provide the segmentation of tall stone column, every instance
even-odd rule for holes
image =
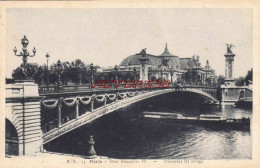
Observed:
[[[140,60],[141,64],[140,65],[140,80],[145,81],[149,80],[148,79],[148,67],[146,62],[148,62],[148,58],[146,59],[144,59]]]
[[[140,59],[139,58],[140,62],[140,80],[145,81],[149,80],[148,79],[148,65],[149,59],[146,55],[146,49],[145,49],[143,50],[142,50],[140,54],[142,55]]]
[[[238,101],[239,95],[240,94],[236,92],[239,90],[239,87],[235,86],[235,82],[233,77],[233,73],[234,69],[233,66],[235,54],[230,50],[235,46],[231,44],[226,44],[227,46],[227,53],[223,56],[225,56],[225,84],[223,85],[221,85],[222,96],[221,100],[223,104],[233,104],[237,101]]]
[[[225,84],[230,85],[234,85],[233,73],[234,69],[233,65],[235,54],[232,53],[231,48],[229,48],[228,47],[227,52],[224,56],[225,56]]]

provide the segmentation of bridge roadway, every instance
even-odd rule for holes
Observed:
[[[65,101],[69,98],[55,100],[53,105],[46,105],[47,100],[41,100],[42,104],[46,106],[52,106],[53,110],[55,105],[56,106],[61,102],[65,103],[65,105],[72,106],[75,102],[76,106],[76,113],[75,118],[70,120],[65,123],[61,123],[61,106],[58,106],[58,127],[55,128],[43,134],[42,139],[44,144],[45,144],[71,131],[92,121],[96,119],[112,112],[119,109],[148,98],[168,93],[175,92],[186,92],[198,94],[205,98],[209,102],[213,103],[217,103],[218,101],[215,96],[217,89],[215,88],[209,89],[211,88],[197,87],[187,87],[177,90],[173,87],[169,88],[151,89],[140,89],[135,91],[129,92],[132,91],[128,89],[120,90],[116,90],[121,92],[120,93],[114,94],[95,95],[82,97],[74,97],[74,100],[70,103]],[[91,103],[91,109],[84,114],[79,116],[78,103],[80,101],[87,103],[85,104]],[[104,102],[103,106],[93,109],[93,105],[94,101]],[[69,95],[79,95],[79,93],[66,93]],[[109,100],[113,100],[110,104],[106,104],[107,99]],[[88,99],[87,101],[83,101],[84,97]],[[57,95],[51,94],[53,97]]]

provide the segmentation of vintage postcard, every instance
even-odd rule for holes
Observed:
[[[176,1],[108,2],[101,1],[79,2],[52,2],[48,1],[36,2],[0,2],[1,40],[1,143],[1,168],[18,167],[221,167],[260,168],[259,139],[259,67],[259,7],[260,1],[252,1],[247,2],[239,1],[200,1],[189,1],[180,3]]]

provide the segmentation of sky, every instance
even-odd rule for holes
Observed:
[[[236,54],[234,64],[234,77],[245,76],[248,70],[253,67],[253,28],[252,9],[155,9],[92,9],[22,9],[14,8],[7,10],[7,43],[6,72],[7,77],[11,77],[12,71],[22,63],[22,58],[14,55],[13,49],[16,45],[19,54],[22,48],[21,40],[25,34],[29,41],[28,50],[31,52],[34,46],[37,51],[35,57],[30,57],[27,63],[36,63],[40,65],[46,64],[45,54],[49,53],[50,57],[49,64],[56,63],[59,59],[62,61],[73,61],[79,58],[87,64],[93,63],[95,65],[105,67],[118,65],[126,57],[140,52],[143,48],[147,48],[147,54],[160,55],[164,50],[166,42],[168,43],[168,48],[171,53],[182,58],[191,57],[195,54],[200,56],[200,61],[203,67],[208,59],[212,68],[216,70],[216,75],[224,75],[225,71],[225,63],[226,43],[232,43],[236,47],[231,51]]]

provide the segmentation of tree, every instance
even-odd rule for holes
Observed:
[[[86,83],[88,74],[87,67],[84,62],[78,59],[76,59],[76,60],[69,63],[70,62],[62,62],[62,64],[61,79],[63,83],[68,83],[68,81],[72,81],[74,83],[81,83],[81,80]],[[46,65],[40,66],[34,63],[28,63],[26,67],[26,69],[28,73],[28,77],[33,80],[38,84],[42,84],[47,82],[47,67]],[[49,83],[52,84],[57,84],[58,78],[58,70],[57,65],[58,64],[54,63],[49,67],[49,73],[48,71],[49,77]],[[26,79],[24,74],[22,70],[22,66],[19,66],[13,71],[12,76],[14,80],[24,80]]]
[[[36,75],[37,72],[39,67],[36,63],[28,63],[26,67],[28,74],[27,74],[29,78],[29,79],[38,80],[39,76]],[[21,67],[23,66],[20,66],[18,67],[14,70],[13,71],[12,76],[14,80],[25,80],[26,78]]]
[[[236,78],[236,83],[234,83],[238,86],[243,86],[245,81],[245,78],[241,76],[237,79]]]
[[[221,102],[222,100],[222,90],[220,85],[218,85],[217,92],[216,96],[219,101]],[[221,75],[220,74],[220,76],[221,76]],[[223,77],[223,76],[222,75],[222,77]]]
[[[63,83],[67,83],[69,80],[73,82],[74,83],[82,83],[82,78],[83,80],[85,76],[86,78],[86,73],[85,73],[87,70],[85,63],[80,60],[81,59],[76,59],[76,60],[69,63],[70,62],[66,62],[62,63],[63,65],[63,70],[64,68],[62,75],[61,74]]]
[[[251,67],[251,70],[249,70],[245,78],[245,80],[248,86],[249,83],[249,79],[251,81],[253,81],[253,70]]]
[[[244,84],[248,85],[249,83],[249,81],[253,81],[253,69],[252,69],[248,71],[246,76],[244,77],[242,77],[242,76],[237,79],[236,81],[236,85],[239,86],[244,86]]]
[[[217,85],[219,86],[225,83],[225,81],[224,83],[225,77],[221,75],[219,75],[217,79]]]

